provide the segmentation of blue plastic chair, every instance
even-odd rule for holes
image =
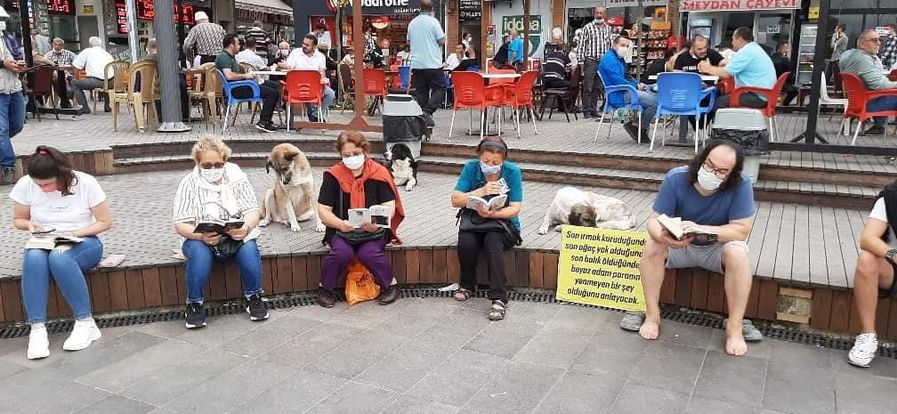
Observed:
[[[398,66],[398,71],[400,83],[400,89],[407,91],[410,89],[411,67],[409,66]]]
[[[593,142],[597,142],[604,119],[606,114],[611,113],[619,109],[626,109],[638,111],[638,143],[641,143],[642,118],[643,106],[639,103],[638,92],[637,88],[629,84],[607,86],[601,76],[599,71],[598,76],[604,86],[604,91],[605,95],[604,99],[605,105],[599,121],[599,125]],[[614,93],[623,94],[630,93],[630,103],[617,106],[613,106],[610,102],[610,95]],[[610,138],[610,134],[613,123],[608,127],[608,139]]]
[[[715,106],[716,92],[716,87],[704,87],[700,74],[681,72],[659,73],[657,80],[657,95],[658,101],[651,141],[650,151],[652,152],[658,124],[664,115],[685,116],[696,116],[695,152],[697,153],[699,141],[706,140],[706,118],[705,116],[703,128],[700,121],[701,115],[710,113]],[[705,107],[701,106],[701,101],[709,96],[709,105]],[[662,145],[665,145],[665,134],[663,134]]]
[[[260,95],[260,89],[258,83],[252,80],[228,81],[222,70],[217,70],[222,82],[224,96],[227,98],[227,105],[222,132],[225,132],[228,126],[229,117],[229,113],[232,107],[244,103],[254,103],[263,104],[263,100]],[[249,87],[252,91],[252,97],[248,98],[237,98],[233,96],[232,91],[240,87]],[[254,119],[255,111],[253,111],[250,123],[254,123]],[[235,123],[236,117],[236,113],[233,122]]]
[[[449,109],[449,95],[453,90],[453,86],[451,80],[450,72],[446,73],[444,72],[444,85],[446,91],[444,95],[444,107]]]

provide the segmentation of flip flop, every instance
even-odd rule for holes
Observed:
[[[620,322],[620,328],[627,331],[634,332],[638,332],[645,319],[645,314],[638,312],[626,312],[624,316]]]
[[[763,334],[753,324],[751,320],[747,319],[742,320],[743,331],[742,333],[746,342],[760,342],[763,338]],[[723,319],[723,325],[727,324],[727,319]]]

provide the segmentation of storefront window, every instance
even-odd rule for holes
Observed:
[[[831,4],[830,6],[832,10],[841,9],[855,9],[872,8],[876,8],[879,0],[831,0]],[[882,0],[887,1],[889,0]]]
[[[756,41],[770,53],[775,51],[779,42],[790,42],[791,28],[791,12],[786,13],[762,13],[758,15],[756,30],[757,35]]]

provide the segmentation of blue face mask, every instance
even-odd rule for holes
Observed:
[[[481,162],[481,170],[484,174],[488,175],[493,174],[498,174],[501,170],[502,165],[501,164],[493,166],[485,163]]]

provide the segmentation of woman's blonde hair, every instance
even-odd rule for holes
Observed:
[[[218,153],[226,163],[232,154],[231,148],[224,143],[219,137],[212,135],[204,135],[199,137],[198,141],[193,145],[191,152],[191,156],[197,163],[199,160],[199,156],[202,152],[209,151],[214,151]]]

